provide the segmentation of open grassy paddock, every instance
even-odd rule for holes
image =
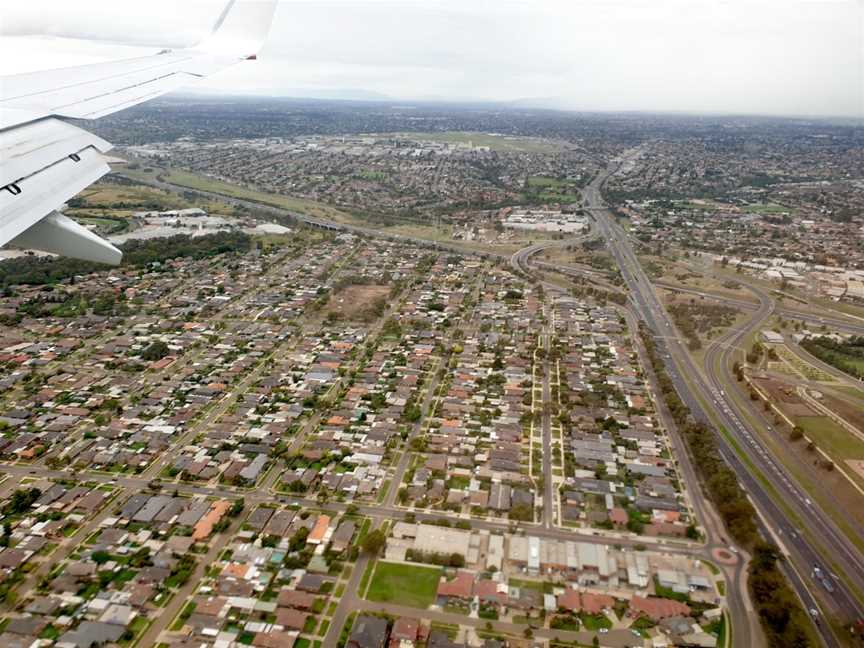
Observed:
[[[470,132],[447,132],[435,133],[422,132],[401,134],[407,138],[419,141],[427,141],[469,144],[476,146],[486,146],[493,150],[500,151],[551,153],[563,150],[565,146],[563,142],[539,138],[506,136],[497,134]]]
[[[436,567],[429,567],[379,561],[376,566],[375,571],[368,589],[366,598],[371,601],[386,603],[390,602],[417,608],[425,609],[435,601],[437,593],[437,589],[441,574],[441,569]]]
[[[162,176],[166,182],[195,190],[206,191],[231,197],[259,202],[288,210],[295,211],[314,217],[318,217],[348,224],[355,224],[359,222],[349,213],[319,202],[267,192],[238,185],[176,169],[166,170],[162,169],[149,173],[142,170],[120,169],[118,173],[137,180],[156,180],[156,175]]]

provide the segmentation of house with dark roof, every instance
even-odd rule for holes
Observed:
[[[389,635],[389,625],[387,620],[383,618],[365,615],[361,615],[356,619],[347,643],[347,648],[385,648]]]

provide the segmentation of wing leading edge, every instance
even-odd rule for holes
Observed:
[[[110,170],[102,155],[112,148],[108,142],[66,122],[62,118],[94,119],[149,100],[244,60],[255,57],[271,26],[277,0],[230,0],[221,14],[211,35],[194,47],[139,58],[26,74],[0,77],[0,246],[8,243],[78,258],[116,264],[121,260],[121,251],[56,211],[68,200]]]

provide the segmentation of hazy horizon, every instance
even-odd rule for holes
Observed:
[[[864,3],[859,0],[626,0],[528,1],[447,0],[409,1],[281,0],[269,39],[256,63],[240,65],[194,87],[198,92],[327,99],[346,90],[384,100],[466,102],[544,102],[548,108],[587,112],[642,112],[686,114],[864,118]],[[166,0],[112,3],[107,0],[81,0],[73,7],[58,7],[49,0],[36,0],[6,9],[2,26],[5,74],[134,55],[144,48],[186,46],[206,35],[223,5],[223,0],[189,0],[176,8]],[[98,39],[98,43],[69,42],[68,38]]]

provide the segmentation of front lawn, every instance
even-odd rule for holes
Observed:
[[[441,573],[439,568],[422,567],[397,563],[378,561],[376,568],[367,592],[366,598],[371,601],[396,604],[425,609],[435,601]]]
[[[592,615],[583,612],[579,614],[579,617],[585,630],[590,631],[596,631],[602,628],[610,629],[612,627],[612,623],[609,618],[602,614]]]

